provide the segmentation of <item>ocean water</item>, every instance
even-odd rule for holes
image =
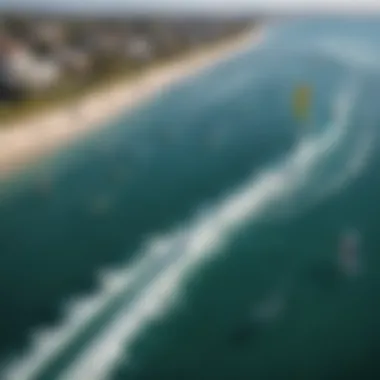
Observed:
[[[119,115],[98,132],[28,169],[9,184],[2,184],[0,210],[0,344],[1,380],[271,379],[375,379],[380,377],[380,277],[380,233],[378,216],[380,211],[379,137],[380,119],[380,20],[328,18],[287,22],[271,28],[260,47],[249,46],[242,52],[172,87],[132,112]],[[350,228],[359,232],[358,275],[344,275],[339,252],[341,237]],[[299,84],[308,84],[314,93],[309,121],[297,121],[292,111],[292,95]]]

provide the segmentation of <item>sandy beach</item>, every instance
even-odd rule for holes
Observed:
[[[256,29],[210,47],[204,47],[158,67],[154,67],[148,70],[132,79],[127,79],[111,86],[86,95],[80,99],[61,105],[54,109],[18,122],[3,126],[0,130],[0,178],[4,178],[56,149],[61,148],[88,132],[105,125],[107,121],[119,113],[127,111],[144,101],[159,94],[163,89],[182,79],[195,74],[238,51],[248,44],[259,43],[263,36],[263,28],[254,28]]]

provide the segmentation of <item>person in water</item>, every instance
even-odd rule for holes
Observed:
[[[360,272],[359,248],[360,244],[360,233],[356,230],[349,230],[343,234],[340,240],[340,244],[338,254],[338,266],[340,271],[344,274],[349,277],[353,277],[357,276]]]

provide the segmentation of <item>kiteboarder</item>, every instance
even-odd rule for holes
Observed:
[[[297,86],[293,93],[293,113],[298,121],[303,123],[309,120],[310,115],[311,103],[312,92],[310,86],[306,85]]]
[[[300,85],[295,88],[292,95],[292,112],[296,122],[297,127],[295,130],[296,137],[296,141],[300,142],[299,141],[304,135],[310,120],[312,93],[310,86],[306,85]]]

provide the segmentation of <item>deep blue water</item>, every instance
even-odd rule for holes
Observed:
[[[329,19],[292,21],[272,28],[259,48],[251,47],[190,79],[183,81],[134,111],[120,115],[98,132],[32,167],[9,184],[3,184],[0,208],[0,357],[4,364],[4,380],[242,379],[374,379],[380,377],[380,303],[377,295],[380,289],[380,246],[378,217],[380,209],[379,138],[380,116],[380,20]],[[338,253],[341,236],[349,227],[357,230],[362,238],[359,252],[360,274],[352,277],[342,274]],[[301,123],[294,115],[291,98],[298,85],[309,84],[313,94],[310,120]],[[278,309],[261,324],[252,318],[263,303],[274,302]]]

